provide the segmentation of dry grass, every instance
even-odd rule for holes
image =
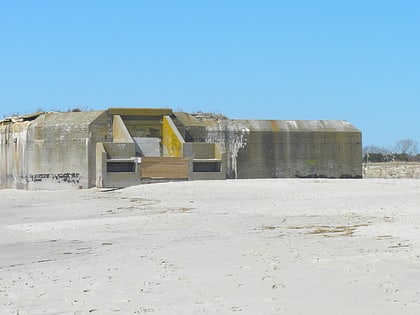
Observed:
[[[310,234],[321,234],[321,235],[326,237],[341,236],[352,236],[357,229],[358,228],[364,226],[368,226],[368,224],[356,224],[356,225],[334,226],[320,226],[310,227],[314,229],[313,230],[313,231],[307,233]]]
[[[320,225],[306,225],[288,226],[284,227],[276,226],[263,226],[261,230],[273,230],[279,228],[284,228],[294,230],[311,230],[306,233],[308,234],[321,235],[325,237],[344,236],[352,236],[357,229],[357,228],[365,226],[369,226],[369,224],[356,224],[352,225],[342,225],[338,226]]]

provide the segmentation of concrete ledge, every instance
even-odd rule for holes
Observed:
[[[132,116],[159,116],[172,115],[173,111],[171,109],[165,108],[109,108],[108,111],[110,115]]]
[[[135,156],[135,144],[133,143],[122,143],[104,142],[103,145],[110,159],[128,159],[134,156]]]

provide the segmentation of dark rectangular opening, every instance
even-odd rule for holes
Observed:
[[[135,163],[133,162],[107,162],[107,172],[135,172]]]
[[[219,162],[194,162],[193,165],[193,172],[220,172],[221,168],[221,163]]]

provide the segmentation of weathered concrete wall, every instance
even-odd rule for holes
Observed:
[[[347,177],[361,177],[361,164],[360,160],[361,152],[354,146],[350,143],[356,143],[359,138],[354,134],[346,133],[342,134],[321,132],[250,132],[245,146],[239,150],[237,160],[238,178],[267,177],[328,177],[332,178]]]
[[[30,158],[28,147],[28,129],[31,124],[30,120],[25,122],[19,122],[11,124],[0,125],[0,188],[14,188],[25,189],[27,185],[28,165]]]
[[[98,111],[96,118],[92,119],[89,125],[88,140],[88,187],[96,187],[96,144],[102,142],[108,141],[112,139],[112,135],[110,135],[111,125],[112,124],[111,117],[109,117],[107,111]]]
[[[76,186],[83,188],[93,187],[95,183],[96,142],[105,141],[108,135],[108,120],[105,111],[98,111],[96,112],[64,113],[51,113],[38,117],[36,121],[32,124],[33,140],[30,144],[34,146],[30,151],[33,159],[30,165],[29,172],[32,176],[36,176],[36,185],[51,189],[54,184],[63,182],[58,179],[50,185],[42,185],[45,180],[42,176],[49,175],[54,179],[61,174],[71,174],[70,182]]]
[[[141,184],[141,169],[137,159],[135,157],[132,161],[134,170],[131,172],[108,172],[107,164],[109,160],[108,158],[109,152],[104,148],[108,145],[127,145],[128,147],[132,144],[122,143],[96,143],[96,187],[103,188],[121,188]],[[128,163],[129,159],[126,160]]]
[[[238,162],[241,158],[241,154],[239,153],[245,152],[244,149],[247,145],[250,137],[250,131],[249,126],[241,122],[236,122],[232,120],[224,120],[215,123],[217,124],[211,126],[207,126],[205,142],[213,142],[220,143],[225,152],[226,160],[226,178],[242,178],[239,172]],[[255,175],[249,178],[257,178],[260,176],[253,174]],[[245,168],[247,163],[242,163]],[[242,155],[242,159],[244,162],[245,160]]]
[[[413,178],[420,179],[420,163],[412,162],[389,162],[385,163],[363,163],[363,177],[366,178]]]
[[[188,142],[190,143],[185,143],[184,146],[183,155],[186,157],[190,157],[196,159],[214,159],[216,155],[216,143],[198,142]]]
[[[201,119],[185,113],[175,113],[177,125],[183,135],[191,141],[201,141],[204,135],[204,141],[220,143],[224,149],[227,161],[227,178],[294,177],[354,177],[358,178],[362,176],[361,161],[361,132],[345,121],[267,121],[245,120],[230,120],[221,118],[217,115],[200,115]]]
[[[361,160],[361,133],[349,124],[345,122],[301,121],[251,121],[221,120],[207,126],[207,142],[220,142],[225,149],[227,160],[227,178],[312,177],[349,178],[358,178],[362,177]]]
[[[105,111],[97,111],[95,112],[49,113],[38,116],[35,120],[1,125],[0,129],[2,141],[0,144],[2,159],[0,171],[0,183],[2,188],[35,189],[51,189],[71,187],[84,188],[93,187],[95,183],[96,142],[105,141],[108,136],[108,119]]]
[[[178,130],[183,138],[187,142],[205,142],[207,135],[206,127],[203,122],[199,120],[193,116],[187,113],[181,112],[176,112],[173,120]]]

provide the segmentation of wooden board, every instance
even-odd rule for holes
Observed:
[[[144,178],[176,179],[189,179],[189,158],[161,157],[142,157],[141,162],[141,177]]]

